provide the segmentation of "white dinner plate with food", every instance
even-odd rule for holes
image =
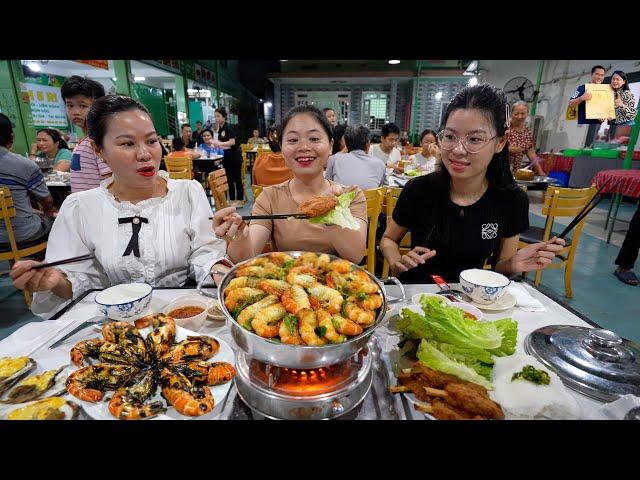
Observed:
[[[496,301],[490,304],[482,304],[472,301],[468,302],[482,310],[493,311],[499,311],[506,310],[512,308],[516,305],[516,298],[511,293],[507,291]]]
[[[166,420],[177,420],[200,419],[206,420],[214,419],[220,414],[224,400],[230,389],[233,381],[220,385],[206,387],[210,389],[215,402],[213,410],[207,414],[196,417],[186,416],[178,413],[174,407],[167,404],[166,400],[162,396],[160,392],[160,387],[158,386],[154,395],[147,400],[147,402],[162,401],[167,408],[166,412],[151,419]],[[101,402],[93,403],[77,399],[71,395],[70,398],[80,404],[84,410],[91,418],[99,420],[115,420],[115,417],[109,412],[108,407],[109,401],[115,392],[108,391]],[[225,341],[214,335],[207,335],[217,340],[220,345],[218,352],[211,358],[206,361],[211,362],[225,362],[229,363],[235,367],[235,358],[233,350]],[[176,326],[176,332],[175,343],[179,342],[187,338],[187,336],[200,336],[201,334]],[[153,330],[151,326],[139,330],[144,338]]]

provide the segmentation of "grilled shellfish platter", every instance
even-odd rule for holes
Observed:
[[[105,324],[102,329],[102,338],[87,339],[76,344],[70,351],[70,360],[77,369],[70,374],[66,383],[67,391],[80,401],[83,408],[88,415],[97,419],[120,419],[127,420],[148,418],[181,419],[198,417],[211,419],[218,413],[213,410],[223,400],[229,389],[235,374],[233,351],[225,342],[216,338],[197,334],[177,326],[173,318],[163,314],[152,314],[131,322],[113,322]]]

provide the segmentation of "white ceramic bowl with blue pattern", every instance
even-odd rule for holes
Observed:
[[[146,311],[152,297],[152,286],[145,283],[131,283],[117,285],[106,289],[98,293],[94,299],[101,313],[111,319],[123,321],[130,320],[134,320]]]
[[[478,269],[469,269],[461,272],[459,277],[461,286],[464,292],[471,297],[475,303],[487,305],[493,303],[506,293],[508,287],[511,282],[509,278],[499,273],[490,270]]]

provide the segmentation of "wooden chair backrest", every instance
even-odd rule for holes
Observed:
[[[227,181],[226,170],[224,169],[218,169],[208,174],[208,182],[214,199],[216,211],[229,206],[229,196],[228,198],[229,187]]]
[[[251,185],[251,189],[252,188],[254,203],[257,198],[262,192],[264,188],[263,186],[257,185]]]
[[[554,221],[556,217],[576,217],[595,195],[597,191],[595,187],[576,189],[557,187],[549,187],[546,192],[544,204],[542,210],[542,214],[546,216],[545,229],[543,239],[547,240],[551,237]],[[586,218],[585,216],[576,226],[571,235],[571,249],[575,249],[577,245]]]
[[[368,189],[363,191],[366,199],[367,207],[368,226],[367,241],[367,262],[366,267],[369,272],[375,275],[376,240],[376,235],[379,217],[382,211],[382,207],[384,196],[386,192],[386,187],[379,187],[381,188]]]
[[[186,179],[190,180],[192,179],[192,175],[190,174],[189,170],[185,168],[184,170],[174,171],[169,171],[168,173],[170,178],[173,179]]]
[[[192,179],[193,175],[192,176],[193,169],[193,160],[189,157],[176,157],[171,155],[167,155],[164,160],[167,171],[170,175],[173,172],[180,172],[187,169]]]
[[[8,221],[16,216],[16,213],[12,198],[11,191],[8,187],[0,187],[0,204],[1,208],[2,216],[4,220]]]

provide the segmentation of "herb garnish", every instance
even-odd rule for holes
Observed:
[[[539,369],[534,368],[532,365],[527,365],[519,372],[515,372],[512,377],[511,381],[521,378],[529,381],[536,384],[550,385],[550,375],[546,371]]]
[[[296,335],[298,330],[298,320],[296,316],[291,314],[284,316],[283,322],[289,331],[291,335]]]

